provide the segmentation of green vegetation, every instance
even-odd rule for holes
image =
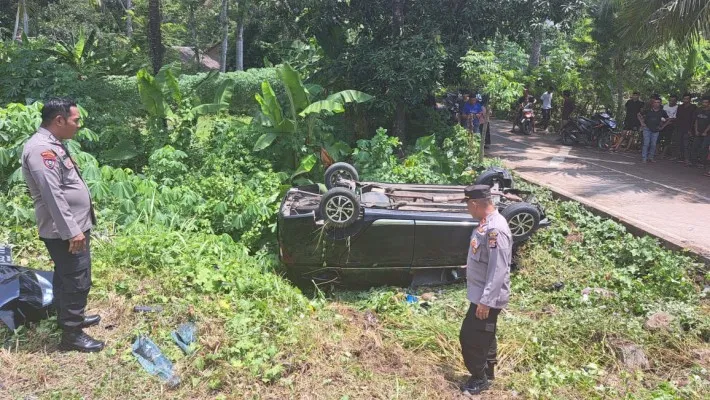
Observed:
[[[394,1],[252,0],[202,2],[187,0],[127,0],[95,2],[19,0],[0,4],[0,243],[12,243],[17,263],[46,270],[52,267],[35,228],[33,206],[18,170],[22,146],[38,126],[43,98],[68,94],[80,103],[84,127],[69,145],[95,200],[99,223],[93,232],[93,286],[89,308],[103,315],[103,323],[89,333],[108,342],[105,351],[91,355],[58,353],[54,319],[12,332],[0,328],[0,398],[164,398],[197,399],[258,398],[456,398],[465,371],[459,355],[458,330],[467,307],[463,284],[416,290],[430,305],[407,304],[405,289],[387,287],[355,292],[339,287],[295,288],[278,264],[276,213],[284,192],[294,184],[322,183],[324,167],[332,161],[352,161],[363,179],[399,182],[467,184],[485,166],[502,164],[490,158],[479,165],[480,141],[450,123],[448,110],[434,110],[431,99],[461,86],[489,93],[495,113],[503,117],[526,84],[537,94],[549,85],[574,91],[580,109],[619,108],[628,89],[665,94],[686,90],[708,92],[710,65],[706,9],[691,19],[665,7],[670,2],[696,7],[701,1],[653,1],[653,9],[633,24],[659,15],[679,27],[667,31],[650,22],[641,33],[619,30],[642,1]],[[512,280],[512,303],[500,320],[500,372],[489,398],[703,399],[710,383],[710,310],[707,269],[689,254],[666,250],[652,239],[633,237],[615,222],[594,216],[576,203],[555,201],[546,190],[531,186],[555,222],[522,248]],[[171,391],[140,369],[129,348],[138,333],[149,334],[175,364],[183,384]],[[226,73],[209,72],[172,46],[188,47],[213,56],[227,33]],[[195,354],[186,357],[171,342],[170,331],[188,319],[198,324],[199,340]],[[650,363],[634,369],[623,357],[630,345],[644,353]],[[657,329],[643,325],[659,311],[671,316],[668,326]],[[162,305],[162,313],[133,314],[134,305]],[[159,62],[157,43],[165,46],[164,63]],[[20,33],[12,40],[16,16]]]

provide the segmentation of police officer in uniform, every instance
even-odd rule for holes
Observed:
[[[60,346],[61,350],[74,350],[88,352],[100,351],[105,344],[84,333],[82,329],[99,324],[100,315],[85,316],[84,312],[91,283],[90,231],[95,223],[95,216],[88,188],[63,141],[73,138],[80,126],[80,115],[76,104],[70,99],[51,99],[43,105],[41,127],[25,144],[22,156],[22,171],[34,204],[40,239],[44,242],[55,265],[53,284],[53,294],[58,317],[58,324],[63,331]]]
[[[476,219],[480,221],[478,227],[472,233],[468,256],[466,276],[467,280],[467,297],[471,304],[461,327],[460,340],[464,362],[471,376],[461,389],[471,394],[478,394],[490,387],[489,380],[494,379],[494,369],[496,362],[497,344],[495,336],[498,314],[508,304],[510,289],[510,264],[512,256],[512,235],[506,220],[498,212],[491,198],[490,187],[486,185],[475,185],[464,188],[468,212]]]

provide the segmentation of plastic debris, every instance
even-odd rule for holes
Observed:
[[[12,264],[11,250],[8,246],[0,245],[0,321],[6,325],[10,330],[14,330],[21,325],[31,322],[37,322],[48,317],[54,311],[53,302],[52,286],[53,272],[35,270]]]
[[[141,312],[148,313],[153,312],[158,313],[163,311],[163,307],[161,306],[134,306],[133,311],[137,313]]]
[[[418,297],[407,293],[406,298],[407,303],[417,303],[418,301]]]
[[[197,328],[195,324],[190,322],[191,323],[184,323],[179,325],[176,330],[171,333],[171,336],[176,343],[182,350],[187,356],[195,351],[195,349],[191,344],[195,343],[197,338]]]
[[[167,384],[171,388],[177,387],[180,383],[180,379],[173,371],[173,367],[172,363],[162,352],[154,342],[144,335],[140,335],[133,344],[132,349],[132,353],[138,360],[141,365],[149,374],[157,376]]]

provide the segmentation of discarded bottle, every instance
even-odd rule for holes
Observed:
[[[140,312],[144,312],[146,313],[151,312],[155,312],[157,313],[162,312],[163,308],[160,306],[134,306],[133,311],[137,313]]]
[[[166,358],[162,352],[154,342],[144,335],[140,335],[133,344],[132,349],[132,353],[138,360],[145,370],[152,375],[156,375],[165,382],[170,388],[174,388],[178,386],[180,382],[180,378],[173,373],[173,366],[170,360]]]
[[[194,347],[191,347],[191,344],[196,342],[197,334],[197,328],[195,324],[191,322],[185,323],[179,325],[177,329],[171,333],[171,336],[176,343],[182,350],[187,356],[193,352],[194,352]]]

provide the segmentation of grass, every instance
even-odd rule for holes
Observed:
[[[0,331],[0,339],[6,346],[0,352],[0,398],[78,399],[82,398],[269,399],[295,398],[316,399],[394,398],[421,399],[461,397],[456,385],[467,376],[459,354],[458,331],[467,307],[464,284],[408,290],[388,287],[355,292],[340,288],[308,298],[279,275],[273,254],[263,251],[253,254],[227,237],[137,224],[118,231],[96,232],[94,243],[94,282],[88,310],[103,315],[102,324],[88,331],[108,344],[101,354],[58,353],[59,334],[52,319],[16,332]],[[574,203],[553,203],[543,191],[540,196],[556,224],[540,233],[520,252],[518,269],[513,273],[511,305],[500,317],[498,378],[487,398],[602,399],[703,399],[710,380],[710,303],[699,291],[708,281],[700,266],[690,256],[665,250],[651,240],[631,237],[618,225],[591,215]],[[144,372],[129,351],[131,344],[138,333],[148,334],[174,363],[183,384],[170,391],[160,381]],[[20,263],[47,269],[49,262],[32,228],[11,227],[0,234],[0,242],[18,243],[15,254]],[[200,330],[196,354],[185,357],[168,337],[172,328],[193,319]],[[631,342],[643,350],[652,364],[646,370],[632,370],[619,361],[618,347]],[[642,326],[649,315],[662,309],[675,317],[669,330],[652,332]],[[434,295],[428,307],[405,302],[406,293]],[[163,305],[163,313],[133,314],[133,305]]]

